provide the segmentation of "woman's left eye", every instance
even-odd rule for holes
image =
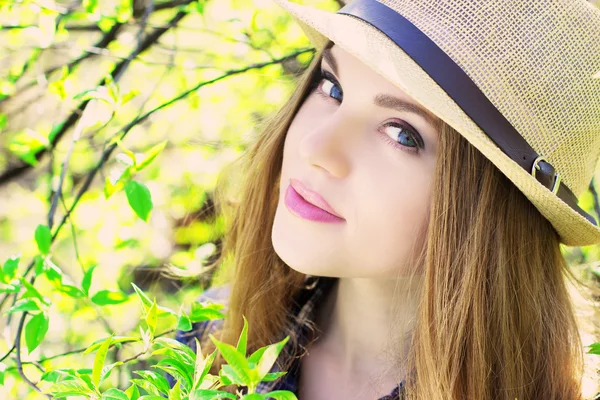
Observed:
[[[381,137],[394,147],[398,148],[405,151],[416,153],[424,147],[421,136],[412,128],[407,125],[402,124],[398,122],[391,122],[384,125],[381,133]]]

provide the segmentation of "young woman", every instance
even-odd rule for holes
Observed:
[[[202,298],[227,303],[226,320],[196,324],[191,332],[178,332],[178,339],[192,346],[194,336],[200,339],[205,352],[212,351],[208,333],[235,345],[246,317],[249,323],[248,352],[291,336],[273,370],[289,371],[282,379],[262,384],[257,391],[292,390],[302,400],[341,399],[581,399],[582,348],[566,284],[570,273],[559,246],[600,243],[600,231],[594,219],[577,206],[577,197],[589,184],[600,153],[600,80],[590,79],[600,68],[600,12],[583,0],[490,2],[415,0],[355,0],[335,14],[277,0],[301,25],[319,50],[288,101],[270,121],[236,167],[240,175],[219,181],[219,205],[230,221],[219,261],[231,256],[231,283],[207,291]],[[232,187],[236,201],[226,196]]]

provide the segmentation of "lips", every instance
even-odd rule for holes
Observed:
[[[291,177],[290,184],[298,194],[308,202],[321,209],[327,211],[327,212],[340,218],[344,218],[340,214],[335,211],[325,200],[322,196],[315,192],[309,189],[300,181]]]

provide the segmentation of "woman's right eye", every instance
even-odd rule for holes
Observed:
[[[333,98],[339,102],[341,102],[343,98],[343,93],[340,88],[340,86],[336,79],[329,73],[326,71],[321,70],[316,80],[317,84],[316,90],[317,94],[327,99]]]

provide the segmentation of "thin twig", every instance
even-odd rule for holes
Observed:
[[[87,347],[55,355],[44,358],[37,361],[24,361],[20,364],[25,365],[30,365],[36,363],[41,364],[45,362],[64,357],[80,354],[86,351],[89,348]],[[155,338],[161,337],[172,333],[176,331],[175,329],[172,329],[161,333],[155,336]],[[6,369],[7,372],[18,368],[14,366]],[[125,343],[121,343],[121,345],[125,345],[130,344],[127,342]],[[116,345],[112,343],[110,347],[114,347]]]
[[[118,81],[129,65],[132,59],[149,48],[153,44],[170,29],[177,25],[187,14],[187,11],[183,10],[177,13],[166,26],[155,30],[148,35],[142,43],[142,46],[138,46],[130,55],[127,60],[123,60],[112,70],[111,75],[114,81]],[[76,123],[89,101],[87,100],[80,103],[76,110],[71,113],[63,123],[61,127],[54,137],[49,147],[55,146],[61,139],[67,130],[71,128]],[[33,165],[23,162],[21,164],[6,171],[0,175],[0,186],[21,175],[33,167]],[[44,148],[35,154],[35,158],[39,161],[44,154],[48,153],[48,148]],[[97,86],[100,86],[106,83],[105,79],[102,79]],[[185,0],[188,4],[194,0]]]

